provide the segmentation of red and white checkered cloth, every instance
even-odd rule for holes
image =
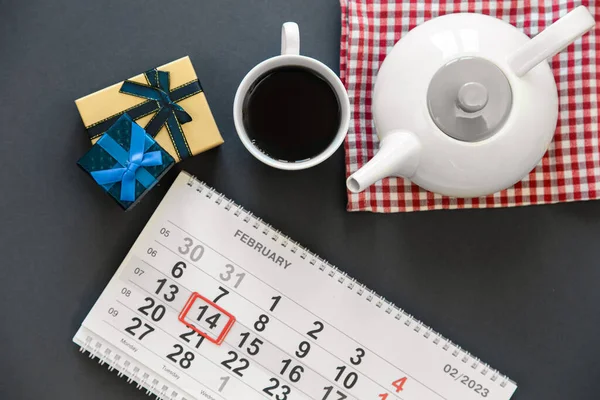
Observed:
[[[341,0],[342,13],[341,60],[341,77],[348,90],[352,111],[350,128],[345,144],[347,177],[372,158],[379,146],[372,119],[372,90],[377,72],[385,57],[399,39],[411,29],[425,21],[440,15],[459,12],[472,12],[490,15],[504,20],[533,36],[580,4],[586,5],[599,23],[595,30],[577,41],[551,60],[559,92],[560,111],[558,125],[554,140],[540,164],[522,181],[507,190],[485,197],[469,199],[458,199],[446,197],[426,191],[404,179],[388,177],[359,194],[349,193],[348,211],[394,212],[442,209],[504,207],[597,199],[600,197],[600,148],[598,118],[598,66],[600,62],[600,46],[597,40],[600,29],[600,7],[595,0],[583,1],[519,1],[385,0]]]

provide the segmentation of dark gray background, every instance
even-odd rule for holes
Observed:
[[[280,23],[295,19],[301,27],[302,51],[339,70],[340,9],[336,0],[32,1],[0,0],[0,225],[0,399],[144,399],[146,395],[81,354],[70,340],[180,169],[189,171],[380,293],[509,376],[520,384],[514,399],[597,399],[600,374],[600,290],[600,202],[494,210],[435,212],[389,215],[345,212],[343,150],[319,166],[303,172],[284,172],[264,166],[245,151],[234,130],[231,108],[236,87],[246,72],[256,63],[279,52]],[[125,213],[76,166],[77,159],[90,147],[73,101],[79,97],[185,55],[191,56],[225,140],[224,146],[179,163],[130,213]]]

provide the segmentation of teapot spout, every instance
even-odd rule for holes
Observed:
[[[376,182],[386,177],[393,176],[409,178],[413,176],[418,166],[421,147],[421,145],[416,135],[408,131],[400,130],[387,133],[380,143],[380,148],[376,155],[364,166],[348,178],[346,182],[347,188],[352,192],[357,193],[362,191]]]
[[[549,58],[557,54],[578,38],[594,28],[595,21],[593,16],[586,7],[582,5],[574,9],[525,44],[509,57],[508,62],[509,66],[518,77],[522,77],[534,67]]]

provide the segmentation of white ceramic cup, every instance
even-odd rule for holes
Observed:
[[[282,27],[282,34],[281,55],[270,58],[257,65],[245,76],[238,88],[234,101],[233,111],[236,130],[243,144],[252,155],[267,165],[284,170],[298,170],[312,167],[322,162],[331,156],[343,142],[348,130],[350,115],[350,108],[348,95],[344,86],[338,77],[331,69],[321,62],[312,58],[299,55],[300,44],[298,24],[292,22],[286,22]],[[340,124],[336,136],[330,144],[323,152],[308,160],[295,162],[288,162],[275,159],[266,154],[253,144],[245,129],[243,121],[243,104],[248,91],[258,79],[262,77],[269,71],[284,66],[299,66],[313,71],[318,75],[329,82],[336,94],[340,107]]]

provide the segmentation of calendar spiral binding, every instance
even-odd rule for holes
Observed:
[[[142,365],[99,338],[82,326],[73,340],[78,344],[82,353],[88,352],[89,358],[93,359],[97,358],[100,365],[106,364],[109,371],[116,370],[119,377],[127,377],[127,383],[132,384],[134,381],[139,390],[146,390],[146,394],[150,396],[155,395],[158,400],[193,400],[193,398],[185,394],[171,383],[166,383],[164,379],[157,374]]]
[[[230,212],[233,208],[233,213],[237,218],[244,214],[243,220],[246,224],[252,222],[251,226],[255,229],[260,230],[266,236],[270,236],[273,241],[289,249],[293,253],[300,252],[301,259],[308,259],[310,265],[318,266],[319,271],[326,272],[330,278],[337,278],[338,283],[343,284],[347,282],[346,287],[373,304],[379,309],[385,309],[386,313],[390,315],[394,314],[395,319],[404,324],[408,328],[414,326],[412,330],[417,334],[422,334],[424,338],[430,339],[433,344],[440,347],[445,351],[451,351],[453,356],[464,364],[469,366],[475,371],[479,371],[482,376],[488,378],[492,383],[497,383],[503,388],[509,383],[517,384],[505,375],[494,369],[440,334],[404,310],[346,274],[335,266],[326,261],[291,239],[252,213],[190,174],[187,185],[192,187],[196,184],[196,192],[201,193],[205,192],[205,196],[211,200],[214,196],[216,205],[224,204],[223,208]]]

